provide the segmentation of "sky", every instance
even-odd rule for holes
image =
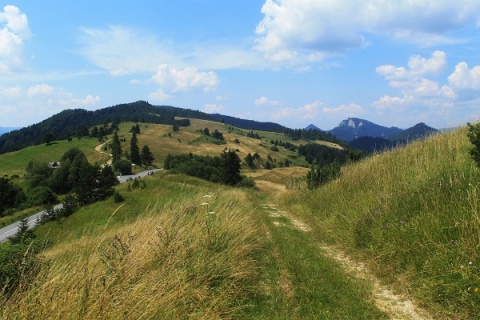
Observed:
[[[37,123],[63,110],[80,108],[94,110],[118,104],[144,100],[154,105],[167,105],[261,121],[275,122],[291,128],[304,128],[311,123],[324,130],[330,130],[349,117],[362,118],[382,125],[406,128],[422,122],[436,128],[448,128],[480,120],[480,1],[476,0],[239,0],[192,0],[82,1],[24,0],[5,2],[0,0],[0,126],[21,127]]]

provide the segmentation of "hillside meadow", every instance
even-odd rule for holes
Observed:
[[[173,175],[163,170],[143,179],[138,189],[131,182],[114,187],[126,199],[118,204],[109,199],[84,207],[68,218],[42,225],[35,229],[37,239],[49,245],[40,255],[40,271],[34,278],[25,278],[19,291],[1,298],[0,319],[43,319],[307,319],[476,319],[480,305],[480,203],[479,199],[480,171],[471,158],[467,130],[463,129],[441,134],[344,166],[338,179],[310,192],[304,178],[309,169],[301,166],[266,170],[242,170],[256,181],[257,189],[241,189],[218,185],[183,175]],[[192,125],[174,132],[171,126],[140,124],[139,145],[149,144],[159,166],[168,153],[220,154],[225,147],[238,149],[241,159],[250,152],[282,160],[287,157],[301,165],[306,163],[297,154],[280,147],[278,152],[271,150],[270,140],[290,141],[277,133],[259,132],[262,139],[248,138],[245,131],[224,124],[192,119]],[[80,140],[30,148],[57,148],[74,143],[88,151],[89,160],[105,156],[93,150],[99,141],[85,138]],[[225,144],[218,144],[197,131],[205,128],[222,132],[226,140]],[[120,132],[124,151],[129,149],[129,130],[134,123],[121,123]],[[31,150],[23,150],[15,154],[23,161],[9,161],[11,170],[17,170],[14,164],[26,161]],[[385,305],[386,291],[400,295]],[[414,305],[414,310],[406,310],[403,305]],[[361,276],[368,271],[373,277]]]
[[[437,314],[434,318],[449,319],[477,319],[480,306],[480,171],[468,153],[472,147],[467,137],[467,129],[463,128],[449,133],[439,134],[398,149],[368,158],[358,163],[343,168],[339,179],[312,192],[291,191],[278,196],[279,203],[293,211],[310,225],[315,226],[315,232],[325,244],[338,248],[366,264],[383,282],[393,285],[397,290],[415,298]]]

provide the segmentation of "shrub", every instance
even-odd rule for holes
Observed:
[[[315,189],[324,184],[339,177],[340,173],[340,165],[335,162],[321,167],[314,168],[314,166],[307,175],[307,187],[311,190]]]
[[[474,147],[475,148],[471,149],[470,153],[472,157],[479,167],[480,165],[480,123],[473,125],[469,123],[468,124],[468,137],[470,141],[473,145]]]
[[[115,203],[120,203],[124,201],[125,199],[119,192],[115,192],[113,198]]]
[[[58,202],[58,200],[56,196],[52,190],[48,187],[44,186],[37,186],[39,187],[35,187],[28,192],[28,201],[31,206],[41,205],[52,204]]]
[[[122,159],[115,162],[114,166],[115,170],[121,173],[121,175],[128,175],[132,174],[132,163],[131,161]]]

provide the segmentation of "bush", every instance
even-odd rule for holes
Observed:
[[[340,174],[340,165],[335,162],[321,167],[315,168],[313,167],[307,175],[307,184],[309,189],[311,190],[315,189],[324,184],[330,181],[338,178]]]
[[[115,192],[113,198],[115,203],[120,203],[124,201],[125,199],[119,192]]]
[[[241,181],[236,185],[239,187],[248,188],[252,188],[252,189],[256,188],[255,180],[253,178],[245,176],[242,176],[242,177]]]
[[[128,160],[117,160],[114,165],[115,171],[117,171],[122,175],[131,175],[132,173],[132,162]]]
[[[43,186],[37,186],[39,187],[35,187],[28,192],[28,201],[31,206],[42,205],[53,204],[58,202],[57,196],[54,193],[49,187]]]
[[[24,243],[14,244],[6,243],[1,245],[0,246],[0,292],[10,294],[21,285],[28,284],[33,277],[39,270],[40,262],[36,255],[38,246]]]
[[[474,147],[475,148],[471,149],[470,153],[473,159],[477,164],[477,166],[480,166],[480,123],[476,124],[477,125],[472,125],[468,122],[468,136],[470,141],[473,145]]]

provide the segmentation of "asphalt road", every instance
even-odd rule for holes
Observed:
[[[8,238],[12,236],[16,233],[19,227],[20,223],[19,221],[0,229],[0,243],[7,242]],[[149,175],[149,174],[157,172],[164,169],[154,169],[152,170],[144,171],[137,174],[131,175],[119,176],[117,177],[121,184],[122,183],[127,182],[129,179],[133,179],[139,177],[144,177]],[[37,218],[39,218],[46,212],[43,210],[28,217],[28,223],[29,229],[34,228],[36,225]],[[56,209],[60,209],[62,206],[62,204],[58,204],[53,207]]]

